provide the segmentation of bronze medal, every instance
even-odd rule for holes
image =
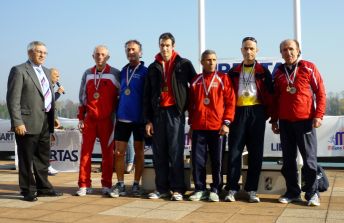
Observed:
[[[289,93],[291,94],[295,94],[296,92],[296,88],[294,87],[290,87]]]
[[[291,89],[289,85],[288,85],[286,89],[287,92],[290,92],[290,88]]]
[[[206,97],[207,98],[204,98],[203,102],[205,105],[209,105],[210,103],[210,99]]]
[[[244,97],[249,97],[250,95],[248,91],[244,91],[243,93]]]
[[[97,92],[96,91],[93,95],[94,99],[96,99],[97,100],[100,96],[101,95]]]
[[[124,92],[125,95],[129,96],[131,93],[131,92],[130,88],[126,88]]]

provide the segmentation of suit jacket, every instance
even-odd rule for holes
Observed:
[[[42,92],[40,83],[30,61],[26,61],[28,62],[12,67],[9,75],[7,89],[7,98],[6,96],[8,110],[11,118],[11,125],[12,129],[20,125],[24,124],[28,134],[40,134],[41,132],[45,116],[44,101],[44,97]],[[55,101],[50,78],[50,70],[42,66],[44,72],[49,81],[52,94],[52,102],[50,111],[48,113],[48,118],[49,130],[52,134],[54,130],[54,119]]]

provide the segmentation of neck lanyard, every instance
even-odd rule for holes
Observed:
[[[126,78],[126,84],[128,88],[130,83],[132,79],[132,78],[135,73],[135,72],[138,68],[140,66],[140,62],[134,69],[130,76],[130,79],[129,76],[129,68],[130,66],[127,67]]]
[[[298,65],[298,62],[296,62],[296,67],[295,65],[294,71],[289,74],[288,70],[287,69],[285,64],[284,63],[285,74],[286,80],[287,78],[288,85],[289,87],[289,84],[293,85],[296,77]],[[292,76],[294,77],[291,77]]]
[[[244,69],[245,67],[243,63],[242,67],[241,72],[243,80],[243,82],[245,90],[248,90],[248,87],[250,84],[253,74],[256,62],[255,61],[251,69],[251,70],[247,79],[245,77],[245,73]]]
[[[102,78],[102,75],[106,67],[106,65],[103,70],[100,72],[99,73],[99,80],[97,83],[97,67],[96,67],[94,75],[94,83],[96,91],[98,91],[99,86]]]
[[[208,87],[208,88],[207,90],[204,78],[204,74],[202,72],[202,81],[203,87],[206,97],[208,97],[210,90],[215,78],[217,75],[217,73],[215,72]]]

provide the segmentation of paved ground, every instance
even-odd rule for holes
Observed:
[[[297,223],[344,222],[344,170],[326,170],[330,183],[329,191],[321,194],[321,207],[308,207],[305,202],[292,204],[281,204],[277,202],[278,195],[260,194],[261,202],[257,204],[251,204],[243,199],[233,203],[221,202],[214,203],[206,202],[193,202],[185,200],[178,202],[166,200],[160,200],[154,201],[143,198],[124,197],[116,198],[106,198],[101,196],[100,187],[100,173],[92,173],[93,183],[95,190],[94,194],[83,197],[72,196],[77,188],[77,173],[60,173],[49,178],[57,190],[64,191],[64,196],[56,198],[41,198],[36,202],[28,202],[22,201],[18,191],[18,178],[16,170],[8,170],[8,165],[14,165],[7,161],[0,161],[0,223],[55,222],[91,222],[95,223],[112,222],[126,222],[130,223],[161,222],[238,222],[242,223],[249,222],[290,222]],[[132,173],[126,176],[126,181],[129,188],[133,178]]]

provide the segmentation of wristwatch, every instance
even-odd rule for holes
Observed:
[[[225,120],[223,124],[227,126],[228,127],[229,127],[231,122],[229,120]]]

